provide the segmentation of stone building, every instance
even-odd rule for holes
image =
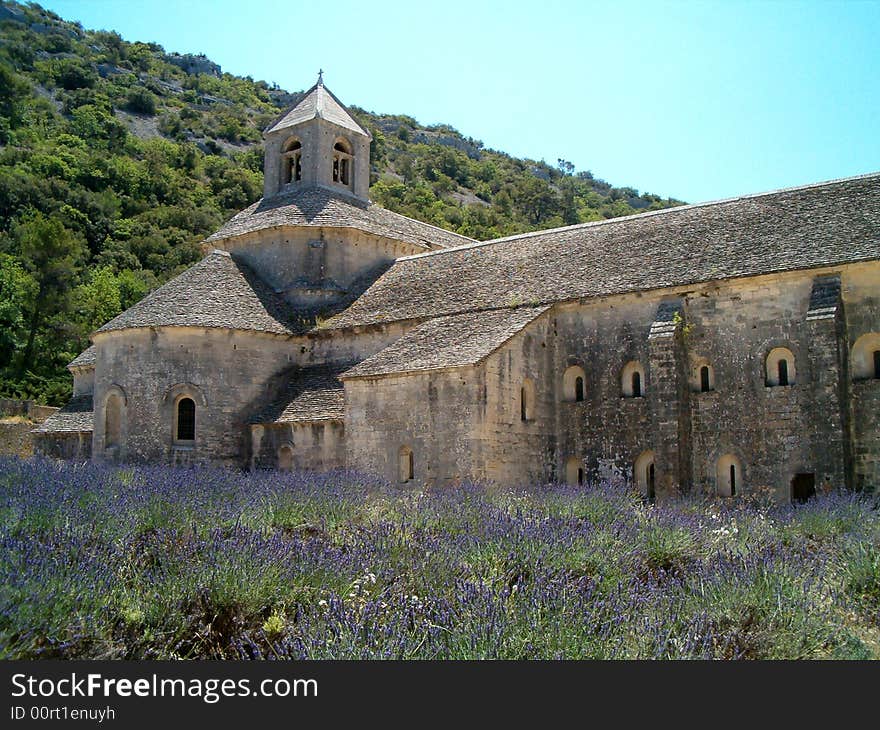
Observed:
[[[684,492],[734,496],[767,491],[781,500],[803,498],[830,485],[875,489],[880,481],[880,174],[479,242],[384,210],[368,201],[370,136],[320,80],[300,103],[266,129],[264,197],[206,239],[212,250],[204,259],[93,333],[93,345],[69,365],[75,382],[73,402],[44,423],[36,436],[44,453],[120,462],[211,463],[254,468],[310,469],[357,468],[400,481],[444,485],[471,478],[517,483],[628,477],[650,499]]]

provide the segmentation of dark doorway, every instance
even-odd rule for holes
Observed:
[[[792,480],[791,485],[791,493],[792,501],[801,503],[805,502],[815,495],[815,475],[812,473],[803,473],[801,474],[796,474]]]

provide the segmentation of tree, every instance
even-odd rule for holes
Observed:
[[[79,331],[79,335],[84,345],[90,333],[117,315],[121,312],[121,297],[120,284],[110,268],[104,268],[94,271],[87,282],[77,287],[73,292],[73,316]]]
[[[129,91],[127,99],[127,108],[133,112],[153,116],[156,112],[156,97],[148,90],[142,87],[135,87]]]
[[[20,378],[33,365],[35,340],[38,332],[48,318],[65,310],[69,292],[74,282],[85,248],[82,242],[57,219],[45,217],[40,213],[35,213],[29,219],[14,228],[14,237],[18,245],[19,255],[25,269],[37,284],[27,305],[27,340],[17,368],[17,374]]]
[[[26,332],[25,309],[26,302],[33,299],[36,289],[36,282],[10,254],[0,254],[0,369],[5,369],[11,364],[14,354],[24,340]]]

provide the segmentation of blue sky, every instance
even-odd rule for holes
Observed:
[[[423,124],[446,123],[498,150],[555,163],[561,157],[614,184],[697,202],[880,170],[880,1],[676,2],[559,1],[435,2],[224,0],[44,0],[44,6],[89,28],[117,30],[128,40],[157,41],[169,51],[204,53],[229,72],[274,82],[291,91],[308,88],[323,67],[327,86],[344,101],[376,112],[410,114]]]

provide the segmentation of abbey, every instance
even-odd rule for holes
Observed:
[[[876,488],[880,482],[880,174],[866,176],[480,242],[392,213],[368,202],[370,136],[320,80],[300,102],[265,130],[265,196],[206,239],[210,252],[199,262],[93,333],[93,344],[70,364],[75,394],[36,434],[42,453],[112,462],[147,462],[289,469],[354,468],[396,480],[438,486],[472,478],[509,484],[627,478],[648,498],[701,493],[732,496],[767,493],[780,500],[802,499],[829,487]]]

